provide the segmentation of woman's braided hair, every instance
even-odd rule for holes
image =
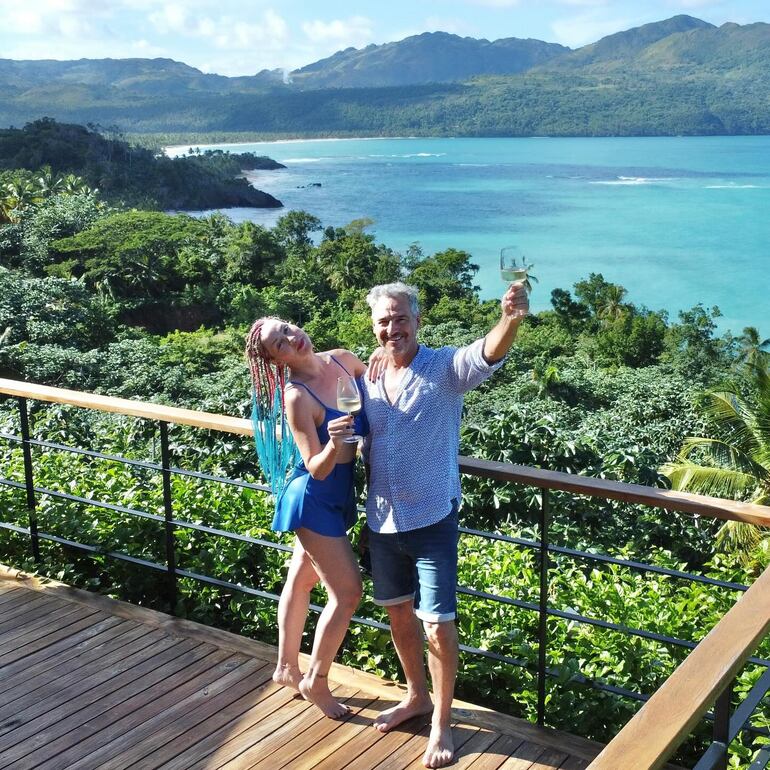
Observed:
[[[286,419],[284,397],[287,367],[274,361],[265,347],[261,334],[266,321],[273,320],[284,323],[281,318],[265,317],[254,322],[246,337],[245,351],[249,367],[252,385],[252,422],[254,429],[255,446],[261,468],[277,501],[286,481],[287,472],[297,460],[298,451]]]

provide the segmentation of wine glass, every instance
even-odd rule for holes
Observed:
[[[537,278],[529,272],[535,266],[528,262],[526,257],[519,247],[513,246],[501,248],[500,255],[500,268],[501,278],[507,283],[522,283],[528,294],[531,292],[531,281],[537,282]]]
[[[361,408],[361,398],[354,376],[346,375],[337,378],[337,404],[339,411],[345,412],[349,415],[358,413]],[[357,443],[362,437],[358,435],[352,435],[343,439],[347,443]]]

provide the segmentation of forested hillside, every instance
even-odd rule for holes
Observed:
[[[248,153],[238,155],[212,151],[175,158],[130,144],[114,130],[108,131],[113,136],[105,136],[94,128],[62,123],[46,118],[32,122],[21,129],[0,129],[0,222],[9,218],[13,209],[21,208],[37,195],[36,184],[40,179],[31,173],[44,166],[48,176],[64,176],[75,173],[88,185],[99,190],[106,201],[152,208],[197,210],[238,206],[257,207],[280,207],[282,203],[270,195],[252,187],[243,176],[245,170],[284,168],[273,160]],[[7,173],[24,169],[28,174]]]
[[[508,38],[489,43],[438,33],[359,50],[349,49],[293,72],[293,82],[283,82],[279,73],[265,72],[249,77],[229,78],[206,74],[168,59],[148,60],[57,62],[0,62],[0,125],[21,125],[45,115],[69,122],[115,124],[125,132],[172,132],[187,135],[207,132],[272,135],[455,135],[460,136],[770,134],[770,24],[714,26],[688,16],[678,17],[611,35],[573,52],[546,43]]]

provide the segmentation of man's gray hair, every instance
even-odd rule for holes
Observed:
[[[414,286],[408,285],[402,282],[396,282],[392,283],[378,285],[372,288],[367,295],[366,300],[372,310],[381,298],[397,299],[406,298],[409,303],[410,309],[414,316],[419,316],[418,290]]]

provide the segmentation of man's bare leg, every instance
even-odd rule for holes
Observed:
[[[429,768],[441,768],[453,762],[454,748],[451,730],[451,707],[454,695],[454,689],[458,664],[458,638],[454,620],[437,623],[425,622],[425,629],[428,641],[428,660],[432,683],[435,705],[432,720],[432,725],[427,747],[423,759],[423,764]]]
[[[414,614],[413,603],[411,598],[405,602],[387,607],[393,640],[407,681],[407,697],[395,706],[382,712],[374,721],[374,727],[382,732],[387,732],[407,720],[419,715],[430,713],[434,709],[428,690],[423,653],[424,643],[422,629],[419,621]]]

